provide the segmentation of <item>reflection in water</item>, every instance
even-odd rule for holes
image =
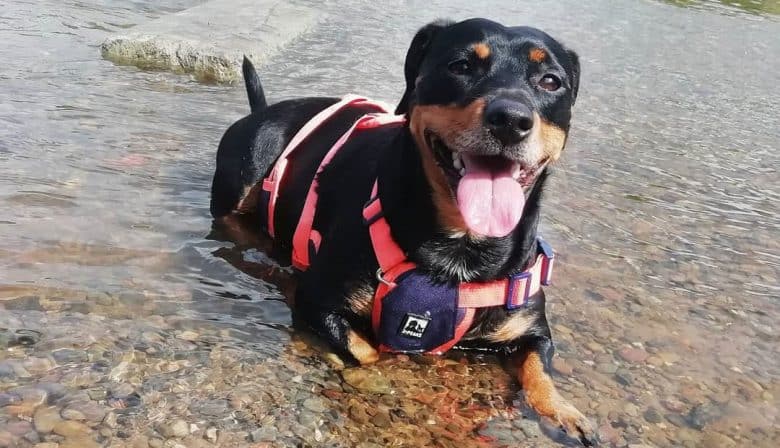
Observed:
[[[203,86],[185,77],[115,66],[99,59],[98,45],[107,35],[201,1],[179,0],[122,2],[45,0],[7,4],[0,16],[3,64],[0,70],[0,299],[0,446],[52,441],[65,446],[142,446],[219,444],[224,445],[392,446],[415,440],[417,446],[557,446],[542,434],[556,429],[528,418],[512,379],[491,358],[453,353],[449,358],[389,357],[370,369],[344,369],[314,338],[292,332],[286,301],[295,285],[289,270],[269,258],[266,243],[235,225],[213,227],[207,210],[216,143],[227,126],[249,110],[241,86]],[[776,323],[780,310],[780,224],[777,139],[780,68],[776,2],[682,2],[701,12],[657,2],[599,0],[534,3],[499,1],[493,10],[466,0],[409,1],[388,6],[356,0],[316,3],[330,13],[314,33],[302,37],[259,71],[272,100],[310,94],[366,93],[393,103],[402,88],[402,60],[411,35],[426,19],[490,15],[505,22],[540,26],[579,51],[584,66],[571,139],[545,200],[544,233],[560,253],[555,285],[549,290],[552,324],[559,355],[553,363],[564,393],[596,421],[606,446],[777,446],[780,361]]]

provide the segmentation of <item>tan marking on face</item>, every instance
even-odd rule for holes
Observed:
[[[520,312],[518,312],[504,321],[496,330],[486,336],[487,339],[493,342],[507,342],[518,338],[526,334],[533,325],[535,320],[533,315]]]
[[[528,56],[530,61],[536,63],[540,63],[544,61],[547,57],[546,51],[540,48],[532,48],[529,52]]]
[[[367,284],[359,284],[351,290],[347,297],[347,302],[351,310],[355,313],[361,316],[370,316],[372,311],[375,289]]]
[[[546,159],[551,162],[555,162],[559,159],[565,145],[567,135],[565,131],[556,125],[542,118],[534,111],[534,119],[537,124],[533,129],[526,146],[525,159],[528,163],[534,164]]]
[[[377,351],[365,337],[353,330],[349,330],[348,335],[348,349],[355,359],[359,361],[361,365],[371,364],[375,362],[379,359],[379,355]]]
[[[474,52],[478,58],[484,60],[488,58],[491,54],[491,50],[489,46],[485,43],[477,43],[472,46]]]
[[[432,105],[417,106],[413,109],[410,121],[410,129],[420,151],[425,173],[433,192],[433,198],[440,224],[451,232],[460,232],[467,233],[468,229],[458,208],[454,194],[442,170],[437,166],[433,151],[428,145],[425,138],[425,131],[428,130],[436,134],[450,148],[456,146],[449,143],[456,141],[463,133],[471,131],[481,126],[485,100],[479,99],[465,107]]]

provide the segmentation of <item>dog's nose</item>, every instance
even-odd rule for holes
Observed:
[[[526,138],[530,134],[534,124],[533,114],[529,107],[519,102],[505,99],[495,99],[489,103],[485,110],[484,117],[485,125],[490,131],[502,144],[507,145],[517,144]]]

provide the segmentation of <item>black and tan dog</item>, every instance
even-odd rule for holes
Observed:
[[[377,180],[385,219],[392,230],[392,237],[421,272],[438,283],[487,282],[523,271],[536,257],[541,195],[548,173],[548,164],[558,159],[565,145],[579,82],[579,57],[542,31],[527,27],[507,27],[481,18],[456,23],[438,21],[421,28],[413,39],[405,61],[406,90],[395,112],[407,116],[404,125],[376,128],[352,137],[317,177],[319,199],[314,224],[323,239],[307,270],[300,275],[294,302],[294,316],[341,352],[367,364],[378,358],[370,317],[377,284],[377,261],[362,211]],[[212,191],[211,212],[218,222],[237,216],[259,216],[258,231],[266,214],[260,184],[295,133],[319,112],[337,102],[337,98],[300,98],[267,105],[254,68],[246,60],[244,70],[252,113],[231,126],[220,143]],[[546,317],[544,294],[541,290],[519,309],[496,307],[480,309],[458,347],[492,349],[512,360],[529,405],[539,414],[557,422],[570,434],[590,446],[596,439],[589,420],[557,393],[549,372],[554,349]],[[359,117],[376,109],[358,106],[342,110],[324,124],[289,159],[289,167],[280,188],[274,219],[274,255],[288,255],[309,187],[325,154]]]

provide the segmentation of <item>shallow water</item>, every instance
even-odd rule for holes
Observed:
[[[98,46],[109,34],[198,3],[186,0],[114,2],[49,0],[0,2],[0,204],[0,446],[30,446],[43,440],[73,446],[172,446],[257,444],[319,446],[555,446],[553,430],[530,419],[511,380],[490,358],[388,358],[373,368],[342,371],[324,360],[316,342],[292,333],[284,296],[292,279],[259,250],[226,242],[211,233],[208,199],[216,145],[224,129],[248,110],[242,86],[204,86],[184,77],[115,66],[100,59]],[[391,102],[401,94],[401,61],[415,28],[432,18],[482,16],[541,27],[579,51],[584,68],[570,143],[547,196],[544,232],[561,256],[550,301],[561,390],[595,421],[607,446],[777,446],[780,387],[777,320],[780,315],[780,195],[778,141],[780,27],[773,2],[591,1],[524,2],[410,1],[388,6],[354,0],[322,4],[330,14],[316,31],[299,39],[260,70],[271,99],[313,94],[367,93]]]

